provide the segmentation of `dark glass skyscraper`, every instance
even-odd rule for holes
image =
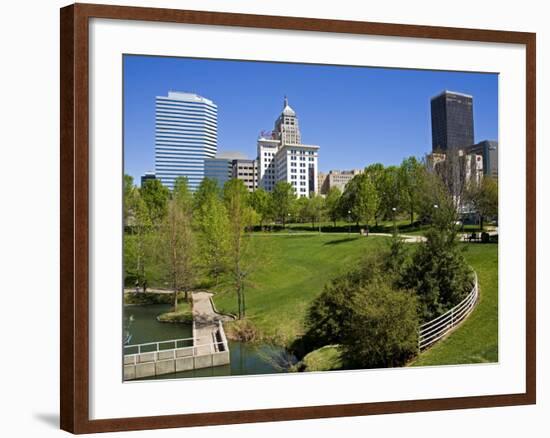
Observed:
[[[472,96],[460,93],[445,90],[445,91],[431,99],[432,146],[432,152],[445,151],[452,148],[464,148],[474,144],[473,109],[473,100]]]

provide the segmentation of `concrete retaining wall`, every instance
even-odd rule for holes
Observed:
[[[182,348],[184,349],[168,350],[124,356],[124,380],[130,380],[160,375],[171,374],[177,372],[226,365],[230,363],[230,351],[224,351],[198,356],[193,356],[192,348]]]

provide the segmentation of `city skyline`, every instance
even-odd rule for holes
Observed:
[[[444,72],[358,67],[350,67],[176,58],[133,56],[124,56],[124,134],[125,172],[133,176],[136,182],[145,172],[154,170],[155,151],[155,97],[173,91],[196,93],[218,104],[218,152],[239,150],[252,159],[256,158],[256,142],[261,131],[272,129],[273,117],[279,113],[283,96],[288,96],[305,132],[304,143],[320,145],[323,153],[319,161],[319,171],[360,168],[370,163],[399,164],[404,157],[411,155],[422,156],[431,150],[430,99],[446,89],[474,95],[474,113],[475,141],[498,140],[498,75],[481,73]]]

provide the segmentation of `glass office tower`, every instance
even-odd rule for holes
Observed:
[[[474,144],[473,103],[473,97],[470,95],[445,90],[445,91],[431,99],[432,146],[432,152],[444,152],[449,149],[454,148],[464,148]]]
[[[195,191],[204,177],[204,159],[215,157],[217,149],[217,107],[214,102],[196,94],[170,91],[167,96],[156,96],[155,175],[167,188],[172,189],[176,178],[180,176],[186,177],[191,191]]]

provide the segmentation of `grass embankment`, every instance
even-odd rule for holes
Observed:
[[[145,292],[125,292],[124,295],[124,304],[129,305],[138,305],[161,304],[171,304],[173,299],[172,294],[159,293]]]
[[[422,366],[493,362],[498,361],[498,244],[466,244],[467,250],[464,254],[468,262],[477,271],[480,290],[480,300],[472,314],[454,332],[431,348],[420,354],[416,360],[412,362],[410,366]]]
[[[307,371],[311,372],[316,371],[325,371],[342,369],[343,365],[340,349],[337,345],[328,345],[308,353],[297,366],[300,371]]]
[[[298,235],[279,235],[255,235],[252,244],[261,250],[254,252],[253,266],[245,292],[246,302],[246,315],[259,332],[255,339],[267,341],[288,347],[304,330],[304,319],[308,308],[313,299],[321,293],[325,284],[335,277],[348,271],[367,251],[378,251],[386,245],[387,239],[382,237],[366,237],[324,234]],[[233,290],[226,285],[216,288],[218,293],[213,297],[217,308],[220,312],[237,313],[237,299]]]
[[[189,324],[193,322],[192,305],[188,302],[183,299],[178,302],[177,310],[175,311],[164,313],[158,316],[157,319],[159,322],[178,323],[187,323]]]
[[[169,293],[141,292],[126,292],[124,295],[124,305],[142,305],[165,304],[173,304],[173,294]],[[186,301],[183,293],[179,293],[177,310],[161,314],[156,318],[159,322],[182,323],[192,323],[193,319],[192,314],[192,304]]]

